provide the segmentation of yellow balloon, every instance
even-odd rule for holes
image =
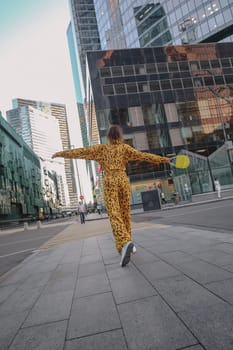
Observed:
[[[179,169],[184,169],[188,168],[190,164],[190,160],[188,156],[184,155],[180,155],[176,156],[176,158],[175,167]]]

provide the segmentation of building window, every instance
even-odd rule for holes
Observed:
[[[134,71],[132,66],[123,66],[123,71],[125,76],[130,75],[134,75]]]
[[[210,69],[210,62],[208,61],[200,61],[200,65],[201,69]]]
[[[211,66],[212,68],[216,68],[220,67],[220,64],[218,59],[214,60],[211,61]]]
[[[157,65],[158,71],[159,73],[168,72],[168,68],[166,63],[160,63]]]
[[[203,86],[203,81],[201,77],[197,77],[199,78],[193,78],[194,87],[198,87]]]
[[[116,94],[125,94],[126,92],[125,85],[123,84],[115,84],[115,90]]]
[[[156,65],[152,63],[153,64],[147,64],[146,67],[146,72],[149,74],[154,73],[158,72],[157,71]]]
[[[180,71],[189,71],[189,66],[188,62],[179,62],[179,65]]]
[[[122,67],[120,66],[114,66],[116,67],[112,67],[112,75],[115,76],[122,76]]]
[[[182,79],[184,88],[188,88],[193,87],[193,84],[192,79]]]
[[[233,75],[226,75],[225,77],[227,85],[228,84],[232,84],[233,82]]]
[[[114,92],[113,85],[104,85],[103,87],[103,91],[104,95],[114,95]]]
[[[199,62],[197,61],[190,61],[190,69],[193,71],[201,69],[200,68]]]
[[[160,86],[159,81],[150,81],[149,85],[150,83],[150,89],[151,91],[155,91],[160,90]]]
[[[107,77],[111,77],[111,73],[110,68],[104,68],[100,69],[100,75],[102,78]]]
[[[224,77],[222,76],[214,76],[215,84],[217,85],[221,85],[225,84],[224,79]]]
[[[146,73],[145,68],[145,66],[143,65],[135,65],[135,74],[145,74]]]
[[[214,81],[213,77],[204,77],[204,82],[206,86],[214,85]]]
[[[149,92],[149,87],[147,82],[141,82],[143,83],[138,83],[138,91],[141,92]]]
[[[179,70],[178,67],[178,63],[177,62],[173,62],[168,64],[169,71],[174,72],[174,71],[178,71]]]
[[[175,79],[171,81],[173,89],[182,88],[182,84],[181,79]]]
[[[128,83],[127,85],[126,83],[127,92],[130,93],[136,93],[137,91],[137,87],[136,83]]]
[[[233,68],[223,68],[223,74],[225,75],[232,74],[233,72]]]
[[[221,59],[221,63],[222,67],[230,67],[230,62],[228,58],[224,58],[226,59]]]
[[[164,80],[160,82],[161,84],[162,91],[163,90],[170,90],[171,89],[171,85],[170,80]]]

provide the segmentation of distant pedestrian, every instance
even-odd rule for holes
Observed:
[[[97,204],[97,211],[99,215],[102,215],[102,205],[101,204]]]
[[[218,198],[221,198],[221,186],[219,180],[216,178],[215,177],[214,183],[215,189],[217,192]]]
[[[161,191],[160,196],[161,196],[161,200],[162,204],[166,204],[167,202],[165,198],[165,194]]]
[[[80,217],[80,220],[81,224],[85,224],[85,214],[86,210],[84,209],[86,209],[84,204],[82,203],[84,202],[79,202],[78,208]]]
[[[123,267],[129,263],[131,255],[135,250],[135,247],[132,241],[131,236],[130,207],[130,187],[129,180],[126,173],[126,166],[129,161],[144,161],[155,164],[170,163],[170,159],[166,157],[139,151],[127,144],[123,143],[123,136],[121,128],[117,125],[112,125],[109,129],[107,134],[108,144],[102,144],[81,148],[68,150],[55,153],[52,158],[58,157],[71,158],[88,159],[97,161],[102,167],[104,175],[103,180],[105,203],[111,224],[115,240],[117,250],[121,255],[120,265]]]

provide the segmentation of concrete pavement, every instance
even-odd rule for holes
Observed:
[[[133,255],[130,264],[122,269],[119,264],[120,258],[115,249],[108,220],[89,221],[84,226],[77,222],[71,222],[67,228],[0,279],[0,349],[19,350],[111,350],[202,350],[233,350],[233,235],[219,232],[206,231],[176,226],[161,225],[154,222],[134,222],[132,216],[133,238],[137,247],[137,253]]]

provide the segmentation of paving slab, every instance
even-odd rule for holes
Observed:
[[[13,342],[9,348],[9,350],[30,350],[34,349],[39,350],[63,350],[64,346],[64,342],[67,324],[67,321],[63,321],[44,325],[21,329],[19,331]]]
[[[17,285],[11,284],[13,285],[0,286],[0,304],[2,303],[7,299],[8,299],[11,294],[17,289]]]
[[[31,310],[25,322],[24,323],[23,327],[27,327],[40,324],[68,319],[69,317],[73,295],[73,291],[68,291],[62,292],[58,292],[49,294],[42,294],[34,306]]]
[[[125,304],[118,305],[119,314],[122,322],[128,345],[130,350],[146,350],[151,349],[168,350],[182,348],[193,345],[198,343],[191,333],[180,320],[171,310],[159,296],[154,296],[149,298],[127,303]]]
[[[98,334],[77,339],[71,340],[66,341],[65,350],[106,350],[128,350],[123,332],[121,331],[123,330],[117,330],[113,331],[110,331]]]
[[[187,262],[181,265],[179,265],[179,270],[181,271],[188,276],[198,282],[203,284],[217,281],[221,281],[227,279],[232,278],[232,273],[229,272],[225,270],[224,269],[203,261],[198,260],[190,262]]]
[[[138,266],[139,266],[146,263],[158,261],[160,260],[160,258],[154,254],[145,249],[141,246],[139,244],[140,249],[138,249],[137,253],[132,256],[132,260],[135,265]],[[137,245],[136,243],[136,247],[137,249]]]
[[[164,261],[174,266],[179,266],[180,264],[184,264],[187,262],[191,262],[197,259],[197,258],[189,253],[184,252],[179,250],[176,250],[176,251],[160,253],[157,253],[158,256]]]
[[[17,333],[20,327],[24,321],[27,315],[27,312],[23,311],[25,312],[12,313],[9,315],[4,315],[4,319],[1,315],[0,339],[0,349],[3,350],[7,350],[10,344]]]
[[[221,267],[222,266],[232,263],[233,259],[233,255],[223,251],[215,249],[210,249],[212,250],[201,251],[203,252],[197,252],[193,254],[195,256],[201,259],[202,260]]]
[[[233,350],[233,306],[223,302],[220,302],[214,305],[205,307],[195,308],[191,311],[178,313],[179,315],[187,326],[192,332],[199,340],[206,350]]]
[[[76,288],[74,297],[77,298],[98,294],[99,294],[112,291],[111,290],[111,288],[106,273],[101,273],[99,274],[83,277],[78,278],[77,282],[77,286]]]
[[[116,304],[125,303],[130,301],[147,297],[152,296],[157,294],[155,290],[147,280],[131,265],[127,266],[127,268],[123,269],[119,265],[114,265],[107,268],[107,272],[110,282],[111,287],[115,300]]]
[[[201,306],[205,307],[209,305],[213,305],[221,300],[219,298],[201,285],[184,275],[178,275],[180,276],[171,277],[166,279],[162,279],[157,280],[154,284],[156,290],[171,307],[176,312],[186,311],[192,309],[196,306],[200,307]]]
[[[168,264],[162,261],[156,261],[154,262],[146,263],[139,266],[138,268],[145,277],[153,284],[155,284],[156,280],[161,279],[169,278],[170,277],[180,275],[181,273],[179,270]]]
[[[69,322],[67,335],[67,339],[75,338],[83,336],[92,335],[102,332],[113,330],[122,328],[121,326],[117,310],[111,293],[104,293],[102,294],[94,295],[86,297],[74,299],[73,303]]]
[[[44,294],[48,294],[57,293],[57,291],[73,291],[76,283],[78,270],[78,266],[74,264],[69,263],[67,264],[59,264],[55,270],[51,275],[51,277],[46,286],[43,292]]]
[[[104,273],[105,271],[105,267],[103,261],[99,261],[95,262],[87,263],[80,264],[78,273],[78,277],[82,277],[99,274],[100,273]]]
[[[35,289],[26,290],[22,289],[16,289],[7,300],[4,301],[0,306],[0,318],[2,319],[6,316],[4,315],[9,315],[25,311],[31,309],[40,295],[42,290],[37,288]]]
[[[233,273],[233,264],[229,264],[231,265],[224,265],[224,267],[223,268],[228,271]]]
[[[233,283],[233,235],[178,226],[159,225],[151,219],[148,222],[141,218],[132,223],[133,236],[138,252],[132,256],[130,264],[123,268],[119,266],[120,257],[116,250],[114,241],[107,220],[90,221],[86,225],[72,224],[30,256],[19,265],[0,279],[0,316],[2,320],[0,330],[0,350],[26,349],[73,350],[100,350],[104,349],[123,350],[233,350],[233,301],[232,297]]]
[[[225,300],[233,305],[233,278],[231,279],[218,282],[213,282],[205,285],[207,289],[214,293],[218,296]]]

